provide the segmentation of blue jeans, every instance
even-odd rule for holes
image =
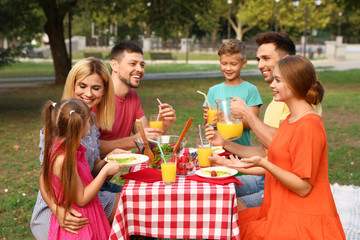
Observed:
[[[257,207],[261,205],[262,203],[264,191],[265,176],[263,175],[243,175],[236,178],[244,185],[239,187],[235,184],[236,192],[236,197],[241,201],[242,201],[247,208],[252,207]]]
[[[121,192],[121,191],[123,187],[119,185],[112,183],[106,180],[102,186],[100,190],[101,191],[106,191],[115,193],[120,192]]]

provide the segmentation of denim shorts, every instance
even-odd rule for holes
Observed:
[[[243,175],[236,178],[244,185],[239,187],[235,184],[236,191],[236,195],[239,200],[242,201],[247,208],[260,206],[262,203],[264,191],[265,176],[263,175]]]
[[[121,191],[123,187],[114,183],[112,183],[109,181],[104,181],[104,183],[101,188],[100,191],[106,191],[114,193],[121,192]]]

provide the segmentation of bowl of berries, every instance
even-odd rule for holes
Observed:
[[[194,173],[195,165],[195,159],[190,155],[184,155],[179,157],[178,156],[177,167],[177,175],[180,176],[187,176],[195,174]]]

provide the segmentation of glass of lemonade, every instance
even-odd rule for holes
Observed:
[[[161,168],[162,180],[165,185],[171,185],[175,184],[176,178],[177,157],[177,155],[172,153],[171,153],[167,154],[164,154],[164,158],[161,154]],[[165,161],[164,159],[165,156]]]
[[[212,151],[211,146],[207,140],[205,138],[202,142],[199,140],[197,144],[198,163],[198,164],[201,168],[208,167],[211,165],[211,161],[207,158],[210,156],[212,156]]]
[[[208,115],[207,119],[207,123],[211,124],[209,125],[213,125],[217,124],[212,120],[215,118],[216,118],[217,108],[215,104],[210,104],[211,109],[208,109],[207,113]]]
[[[231,114],[229,109],[232,98],[228,97],[229,98],[223,98],[216,100],[218,114],[217,117],[217,129],[220,135],[226,140],[233,140],[241,137],[243,130],[243,124],[241,120],[239,119],[235,119]]]
[[[163,121],[158,119],[158,114],[150,114],[149,120],[150,118],[149,127],[152,128],[157,128],[162,130],[163,128]]]

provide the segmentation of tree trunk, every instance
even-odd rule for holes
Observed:
[[[240,27],[236,29],[236,38],[241,41],[242,41],[243,36],[241,28]]]
[[[55,71],[55,78],[56,76],[55,84],[60,84],[64,85],[66,80],[67,75],[71,68],[71,64],[68,55],[65,44],[64,31],[63,22],[65,14],[60,11],[56,5],[55,0],[40,0],[39,3],[43,10],[46,16],[47,20],[44,29],[47,34],[48,34]]]
[[[151,28],[149,23],[145,23],[146,35],[145,36],[146,38],[150,38],[151,36]]]
[[[217,30],[215,27],[212,31],[212,41],[211,42],[213,46],[215,46],[217,38]]]
[[[162,35],[163,35],[162,38],[162,42],[161,40],[162,44],[162,50],[165,50],[167,47],[165,31],[164,31]]]
[[[231,18],[230,23],[236,34],[236,38],[241,41],[242,41],[243,36],[242,31],[242,23],[240,19],[237,19],[237,23],[235,23]]]

